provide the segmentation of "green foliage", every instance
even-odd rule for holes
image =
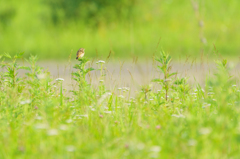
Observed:
[[[84,57],[80,59],[78,59],[79,63],[80,64],[77,64],[73,67],[78,70],[77,71],[72,73],[72,75],[73,79],[77,82],[78,86],[78,89],[72,91],[74,95],[75,95],[77,100],[84,103],[85,100],[88,100],[87,96],[92,97],[92,91],[89,84],[87,82],[85,77],[88,72],[95,70],[92,68],[91,67],[86,69],[85,67],[87,62],[90,60],[85,57]]]
[[[20,79],[21,78],[17,77],[17,70],[21,69],[25,69],[27,68],[23,66],[19,66],[16,61],[18,58],[22,58],[23,53],[19,53],[16,55],[12,57],[12,56],[6,53],[3,55],[2,55],[0,59],[3,57],[5,57],[9,59],[10,60],[12,60],[12,63],[8,63],[4,62],[4,58],[2,61],[0,65],[3,69],[6,69],[6,73],[5,71],[3,75],[5,78],[5,82],[11,87],[15,87],[17,83]],[[21,90],[21,89],[19,86],[18,88]]]
[[[235,84],[228,72],[229,68],[227,61],[217,62],[218,67],[215,78],[208,79],[205,88],[198,84],[191,90],[186,78],[176,78],[169,86],[171,93],[168,100],[165,99],[165,87],[158,90],[152,85],[143,86],[141,90],[136,91],[135,97],[130,97],[127,93],[131,88],[121,88],[111,93],[105,89],[94,89],[85,79],[86,73],[93,69],[85,68],[88,59],[84,58],[79,60],[79,64],[74,66],[77,70],[72,74],[78,89],[71,89],[69,95],[62,87],[63,79],[58,78],[56,83],[51,79],[47,71],[36,65],[37,56],[31,56],[27,60],[31,66],[23,66],[28,72],[13,85],[9,80],[15,79],[19,69],[17,59],[22,58],[22,53],[15,56],[6,54],[0,55],[1,59],[10,58],[8,62],[2,61],[1,66],[9,73],[6,77],[4,71],[0,73],[0,142],[0,158],[37,158],[84,158],[201,158],[240,158],[239,152],[240,132],[239,127],[240,119],[239,115],[240,87]],[[168,79],[174,77],[168,72],[170,65],[171,57],[161,51],[160,57],[156,59],[160,62],[159,68]],[[104,80],[104,62],[100,61],[100,80]],[[99,86],[104,86],[104,82],[100,82]],[[24,86],[23,90],[15,89]],[[157,82],[165,82],[160,78]]]
[[[159,62],[162,65],[157,65],[157,68],[161,71],[159,72],[163,73],[164,77],[163,79],[157,78],[158,79],[153,79],[152,82],[158,82],[161,86],[162,84],[164,91],[165,89],[165,96],[166,102],[168,98],[168,94],[170,87],[171,84],[170,83],[172,80],[172,78],[169,78],[177,74],[177,72],[173,72],[173,73],[170,72],[172,67],[173,66],[170,66],[171,61],[172,59],[170,55],[165,53],[162,49],[162,51],[160,53],[159,57],[156,57],[155,60]],[[178,81],[177,83],[179,83]]]
[[[67,0],[69,1],[61,0],[57,1],[53,0],[45,0],[44,2],[49,5],[51,11],[51,15],[54,23],[56,24],[60,22],[60,23],[64,23],[73,21],[77,21],[82,20],[80,21],[86,23],[89,25],[98,26],[104,24],[108,24],[113,22],[117,19],[129,19],[131,15],[131,11],[133,10],[135,4],[139,2],[139,0],[120,0],[116,1],[108,0],[78,0],[80,1],[74,0]]]
[[[89,60],[86,58],[81,58],[83,59],[78,59],[79,63],[80,64],[76,64],[74,67],[76,70],[77,68],[77,71],[73,73],[72,72],[73,78],[74,80],[78,82],[79,86],[81,87],[81,86],[86,84],[86,80],[85,77],[88,72],[89,74],[89,72],[94,70],[93,68],[89,68],[85,69],[85,66],[86,64]]]
[[[219,55],[230,57],[234,57],[238,55],[239,49],[240,33],[238,30],[240,15],[240,10],[236,7],[240,5],[240,1],[232,0],[195,1],[199,9],[199,17],[201,18],[202,32],[206,41],[204,44],[199,37],[200,32],[199,24],[199,20],[194,13],[194,9],[189,0],[184,0],[180,2],[167,0],[151,0],[147,1],[139,0],[43,0],[23,0],[19,1],[11,0],[2,0],[0,7],[0,30],[1,34],[0,41],[0,52],[7,52],[11,55],[23,51],[25,52],[24,56],[28,58],[30,54],[37,55],[40,59],[66,59],[72,52],[76,52],[80,47],[84,47],[89,57],[95,57],[106,58],[111,50],[113,57],[130,58],[135,57],[144,58],[154,54],[156,45],[161,37],[160,45],[171,52],[171,55],[183,59],[187,56],[198,59],[203,54],[211,58],[214,57],[213,48],[213,42],[218,49]],[[26,12],[31,10],[31,14]],[[225,10],[230,12],[221,12]]]
[[[189,84],[187,82],[187,78],[185,77],[183,78],[177,78],[174,82],[171,88],[178,92],[181,92],[181,97],[179,98],[184,99],[185,99],[186,94],[188,94],[190,90],[191,89]]]

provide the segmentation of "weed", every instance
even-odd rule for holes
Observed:
[[[155,60],[161,64],[162,65],[157,65],[157,69],[158,68],[160,72],[164,74],[164,78],[163,79],[157,78],[158,79],[153,79],[152,82],[158,82],[161,86],[162,84],[164,91],[165,89],[165,98],[167,102],[168,97],[168,93],[170,88],[170,84],[168,83],[172,82],[172,78],[169,77],[173,77],[171,76],[178,74],[175,72],[171,73],[172,66],[170,66],[171,61],[172,59],[170,55],[165,53],[163,50],[160,52],[160,56],[155,58]]]
[[[175,73],[171,71],[171,57],[163,51],[155,61],[159,62],[158,67],[163,77],[153,80],[161,85],[160,89],[156,91],[154,85],[148,84],[137,91],[134,97],[128,98],[127,93],[131,88],[123,87],[119,88],[117,93],[111,93],[107,91],[104,82],[100,82],[97,90],[92,87],[85,78],[86,74],[95,69],[86,67],[87,58],[80,59],[74,67],[76,71],[71,74],[77,86],[69,94],[65,93],[62,85],[65,81],[61,78],[52,80],[47,70],[36,65],[37,57],[33,56],[25,60],[29,62],[30,66],[19,66],[17,60],[23,54],[19,54],[14,57],[4,54],[1,58],[7,57],[12,60],[8,62],[2,61],[1,65],[5,70],[0,73],[0,140],[0,158],[44,158],[90,158],[144,158],[189,158],[239,158],[240,126],[239,110],[240,102],[240,89],[235,80],[229,73],[229,66],[226,60],[216,62],[218,67],[215,73],[215,78],[208,78],[205,88],[196,83],[196,87],[188,85],[187,77],[179,78],[174,78]],[[104,64],[102,61],[96,70],[100,70],[100,80],[104,80],[105,76]],[[19,69],[24,69],[28,72],[20,78],[17,74]]]

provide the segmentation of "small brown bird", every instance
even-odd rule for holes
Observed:
[[[80,48],[77,52],[76,57],[76,59],[81,58],[84,56],[85,52],[84,53],[85,49],[84,48]]]

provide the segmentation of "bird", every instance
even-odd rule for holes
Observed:
[[[84,56],[85,52],[84,53],[85,49],[84,48],[80,48],[77,52],[76,57],[76,59],[82,58]]]

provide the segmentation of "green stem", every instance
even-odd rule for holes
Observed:
[[[168,88],[167,83],[166,78],[167,80],[166,76],[166,72],[164,76],[165,84],[165,92],[166,90],[165,96],[166,102],[167,100],[168,89],[167,86]]]
[[[61,81],[60,94],[60,104],[62,107],[63,103],[63,99],[62,88],[62,83]]]

